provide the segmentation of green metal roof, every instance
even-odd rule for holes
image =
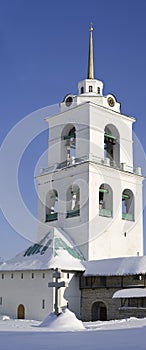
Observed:
[[[41,239],[39,243],[35,243],[26,250],[24,254],[24,257],[28,256],[26,257],[37,255],[37,254],[44,255],[49,248],[53,251],[49,253],[52,254],[54,257],[58,255],[58,251],[61,250],[61,249],[66,251],[73,257],[80,260],[84,260],[83,256],[78,252],[76,248],[72,247],[74,246],[70,244],[70,242],[66,243],[67,239],[63,239],[63,234],[61,234],[62,238],[60,237],[59,236],[59,231],[56,233],[58,233],[56,238],[56,234],[52,233],[52,231],[50,231]]]

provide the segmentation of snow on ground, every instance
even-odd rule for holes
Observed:
[[[82,331],[79,327],[77,332],[73,328],[77,323],[76,319],[68,311],[61,316],[60,321],[56,320],[52,315],[46,319],[46,328],[45,325],[41,326],[40,321],[18,320],[10,319],[6,316],[0,316],[0,350],[57,350],[60,348],[63,350],[140,350],[146,350],[146,319],[139,319],[133,318],[120,320],[116,320],[103,322],[99,321],[95,322],[88,322],[84,323],[84,327]],[[63,327],[63,321],[67,322],[70,327],[71,331],[66,331]],[[52,326],[53,332],[51,329]]]
[[[77,331],[84,330],[84,327],[82,322],[81,321],[77,319],[74,313],[67,309],[66,309],[58,316],[56,316],[53,312],[47,316],[47,317],[40,325],[40,327],[47,327],[49,331]]]

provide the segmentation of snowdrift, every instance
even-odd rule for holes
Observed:
[[[58,316],[56,316],[54,312],[50,313],[45,319],[39,326],[40,327],[47,327],[49,331],[81,331],[85,330],[82,321],[78,320],[75,315],[74,313],[67,309],[66,309]]]

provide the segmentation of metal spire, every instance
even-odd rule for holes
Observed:
[[[93,42],[92,33],[93,29],[92,24],[91,22],[90,29],[90,34],[89,45],[89,49],[88,64],[88,74],[87,79],[94,79],[94,70],[93,55]]]

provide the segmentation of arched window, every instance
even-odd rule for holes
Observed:
[[[89,86],[89,92],[93,92],[93,87],[91,86]]]
[[[132,191],[128,189],[125,189],[122,194],[122,218],[123,220],[134,221],[134,196]]]
[[[67,212],[66,217],[72,217],[79,216],[80,214],[80,189],[78,185],[73,185],[69,187],[67,191]]]
[[[75,163],[76,153],[76,130],[74,126],[68,125],[64,128],[64,129],[62,133],[62,138],[63,142],[62,147],[62,158],[66,158],[63,160],[65,161],[67,166],[71,165]]]
[[[81,90],[81,94],[85,93],[84,92],[84,87],[82,85]]]
[[[114,125],[110,124],[109,124],[105,127],[104,132],[104,158],[109,158],[111,166],[119,166],[120,162],[120,146],[119,142],[120,140],[119,133],[117,129]]]
[[[113,213],[113,195],[111,187],[107,184],[102,184],[99,188],[99,215],[101,216],[108,217],[112,217]]]
[[[53,221],[58,219],[58,194],[56,190],[52,190],[48,192],[46,198],[46,222],[48,222]]]

